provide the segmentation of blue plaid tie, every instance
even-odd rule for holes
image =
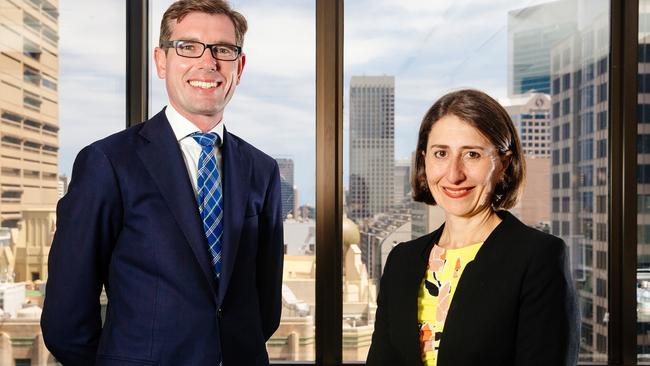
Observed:
[[[201,145],[202,149],[199,159],[198,166],[198,200],[199,210],[202,218],[212,260],[212,265],[216,278],[219,279],[221,272],[222,258],[221,260],[222,248],[223,224],[223,201],[222,188],[219,170],[217,163],[215,148],[215,144],[219,138],[218,134],[197,132],[192,134],[192,137]]]

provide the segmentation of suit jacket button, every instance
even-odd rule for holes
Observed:
[[[221,308],[220,307],[217,311],[217,317],[220,319],[222,319],[223,316],[223,312]]]

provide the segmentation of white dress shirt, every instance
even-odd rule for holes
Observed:
[[[197,179],[199,158],[202,150],[201,146],[191,135],[196,132],[202,132],[199,128],[175,110],[171,104],[168,104],[165,110],[166,116],[171,126],[176,138],[179,143],[182,153],[190,178],[195,195],[198,199],[198,183]],[[219,173],[219,181],[223,182],[222,175],[223,176],[221,147],[223,143],[224,129],[224,123],[222,119],[214,128],[207,132],[216,133],[219,137],[215,151]]]

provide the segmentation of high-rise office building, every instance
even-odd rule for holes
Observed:
[[[58,134],[59,130],[58,111],[58,0],[53,0],[26,1],[3,1],[0,16],[0,187],[1,192],[0,213],[0,226],[17,229],[12,231],[15,244],[15,265],[16,277],[19,281],[45,278],[47,271],[47,258],[54,228],[54,210],[58,195],[58,161],[59,149]]]
[[[276,158],[279,168],[281,189],[282,211],[282,217],[285,219],[290,212],[295,215],[294,210],[295,203],[294,186],[294,163],[292,159],[288,158]]]
[[[576,32],[577,28],[576,16],[579,2],[572,0],[560,0],[510,11],[508,15],[508,95],[512,96],[532,91],[550,94],[550,51],[554,44]]]
[[[347,200],[348,216],[355,221],[370,217],[378,213],[385,212],[393,202],[394,190],[394,123],[395,119],[394,104],[395,82],[393,76],[352,76],[350,90],[350,172],[349,195]]]
[[[607,264],[608,242],[608,145],[609,127],[608,123],[609,43],[608,13],[588,20],[579,21],[584,27],[552,48],[550,53],[552,86],[551,95],[552,110],[551,117],[551,233],[563,238],[569,247],[581,309],[581,347],[584,361],[607,361],[608,309],[608,277]]]
[[[59,119],[58,77],[59,73],[58,57],[59,0],[27,0],[23,1],[0,1],[0,228],[8,245],[3,245],[0,260],[2,282],[15,280],[20,282],[45,279],[47,275],[47,259],[55,225],[55,207],[58,197]],[[37,281],[17,284],[1,283],[0,290],[4,303],[3,329],[0,335],[0,365],[48,365],[56,363],[45,347],[40,328],[40,319],[42,296]],[[15,298],[17,288],[22,292]],[[7,307],[12,298],[11,310]],[[23,303],[29,298],[30,305]]]
[[[411,169],[412,164],[411,159],[399,159],[395,161],[394,174],[395,183],[394,184],[394,198],[393,200],[395,204],[402,202],[404,198],[408,196],[411,191],[410,179]]]
[[[527,178],[523,193],[516,207],[512,208],[511,212],[519,217],[524,223],[547,231],[550,224],[550,202],[548,198],[550,194],[550,151],[551,135],[550,118],[551,100],[550,95],[530,92],[525,94],[499,100],[512,119],[520,139],[525,158],[527,170]]]
[[[550,95],[539,93],[527,93],[509,98],[500,99],[499,101],[506,110],[511,118],[519,135],[524,154],[528,157],[550,157],[550,151],[549,149],[551,133],[550,124],[550,116],[551,100]]]

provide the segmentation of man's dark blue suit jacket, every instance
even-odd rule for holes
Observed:
[[[280,324],[283,242],[279,173],[276,161],[236,136],[224,131],[223,149],[224,233],[222,277],[217,284],[211,270],[207,243],[195,196],[180,148],[163,111],[150,120],[94,143],[81,151],[75,162],[69,191],[57,206],[57,227],[49,258],[49,275],[41,324],[46,346],[63,365],[157,365],[161,366],[194,365],[218,366],[220,354],[224,365],[268,365],[265,343]],[[101,326],[99,297],[104,285],[109,300],[104,327]]]

